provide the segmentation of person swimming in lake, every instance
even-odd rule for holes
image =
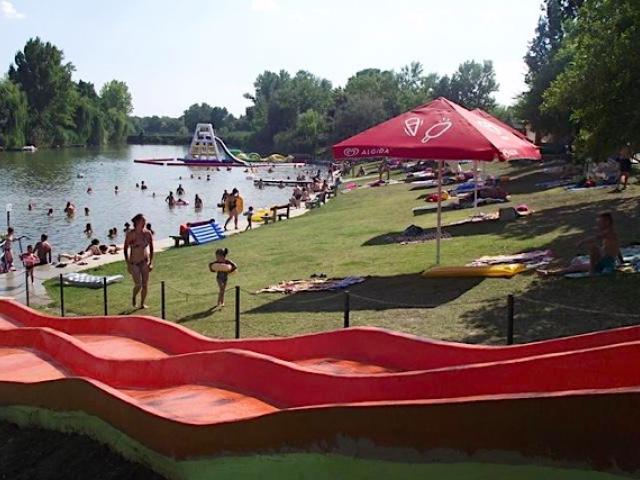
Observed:
[[[619,239],[614,227],[613,217],[609,212],[599,214],[596,221],[597,228],[597,232],[595,236],[581,241],[578,245],[590,247],[589,262],[573,261],[568,267],[552,270],[545,270],[541,269],[537,272],[542,276],[560,276],[571,273],[589,273],[592,275],[602,275],[615,273],[618,261],[622,261]]]
[[[171,208],[175,206],[176,204],[176,200],[174,196],[172,191],[170,191],[168,196],[165,198],[165,202],[169,204],[167,205]]]
[[[197,194],[195,196],[194,202],[194,206],[196,210],[201,210],[203,207],[203,201],[201,197]]]
[[[118,194],[119,190],[119,187],[116,185],[114,189],[115,194]]]
[[[183,184],[179,184],[178,188],[176,190],[176,194],[179,196],[181,196],[185,194],[185,190],[182,185]]]
[[[130,231],[131,227],[130,223],[129,222],[125,222],[124,225],[124,232],[125,234]]]
[[[140,185],[140,189],[143,190],[143,191],[148,189],[148,186],[146,185],[144,180],[142,180]]]
[[[53,208],[49,208],[47,214],[48,215],[46,216],[53,217],[54,211],[53,213]]]
[[[146,225],[146,229],[153,235],[155,235],[155,233],[152,227],[152,225],[151,223],[147,223]]]
[[[68,218],[69,217],[73,217],[75,214],[75,210],[76,210],[75,206],[72,202],[68,201],[64,210],[64,211]]]
[[[89,216],[90,214],[90,209],[88,207],[84,207],[84,212],[85,216]]]
[[[85,235],[90,236],[93,234],[92,226],[91,223],[87,223],[83,232]]]
[[[229,252],[227,248],[217,249],[215,253],[215,261],[209,264],[209,268],[211,272],[216,273],[216,279],[219,289],[217,307],[224,307],[224,301],[225,293],[228,281],[228,275],[237,270],[237,265],[232,261],[227,258]],[[215,269],[215,264],[223,264],[231,266],[229,271],[219,271]]]
[[[152,233],[146,227],[147,222],[144,215],[140,213],[132,218],[133,229],[126,234],[124,248],[124,256],[130,273],[134,282],[134,286],[132,296],[132,306],[136,307],[138,294],[140,294],[140,309],[148,308],[145,303],[147,295],[148,285],[150,273],[153,269],[154,246]]]

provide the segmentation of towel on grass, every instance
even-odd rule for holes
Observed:
[[[467,264],[467,266],[484,266],[504,264],[522,264],[529,270],[538,268],[550,264],[554,259],[553,251],[549,250],[536,250],[534,251],[525,252],[509,255],[483,256]]]
[[[302,292],[329,291],[343,289],[355,284],[361,283],[365,281],[364,277],[351,276],[343,278],[329,278],[323,279],[317,278],[305,280],[294,280],[284,281],[274,285],[258,290],[258,293],[284,293],[288,294]]]

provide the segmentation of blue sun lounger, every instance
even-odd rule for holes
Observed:
[[[187,224],[189,235],[192,239],[194,244],[199,245],[215,241],[224,239],[225,235],[223,229],[212,219],[204,222],[192,223]]]

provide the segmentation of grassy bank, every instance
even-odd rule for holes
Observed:
[[[352,325],[374,325],[430,337],[473,342],[497,343],[504,341],[507,294],[516,294],[516,341],[526,341],[587,331],[639,321],[628,314],[637,312],[636,293],[640,284],[640,275],[621,275],[614,278],[540,280],[533,274],[524,274],[511,279],[424,279],[418,274],[435,262],[435,243],[404,245],[386,243],[385,237],[413,223],[427,228],[435,226],[435,214],[414,217],[410,208],[424,204],[425,191],[412,191],[404,184],[361,190],[341,195],[323,208],[296,219],[272,225],[207,246],[176,249],[157,255],[149,302],[151,315],[160,315],[160,279],[167,282],[167,318],[205,334],[218,337],[232,337],[234,312],[233,286],[241,285],[242,336],[287,335],[337,328],[342,324],[343,295],[339,294],[254,295],[250,292],[282,280],[304,278],[317,271],[333,276],[371,276],[368,281],[351,289]],[[513,253],[529,249],[552,248],[559,256],[570,257],[578,252],[577,241],[591,232],[596,214],[605,210],[613,211],[624,243],[640,240],[638,225],[640,188],[634,185],[624,194],[612,194],[608,188],[568,194],[564,189],[540,191],[534,185],[550,178],[535,165],[490,166],[498,173],[512,176],[506,187],[512,194],[512,204],[526,203],[537,212],[530,217],[507,223],[496,222],[446,228],[452,238],[443,242],[443,265],[462,265],[479,256]],[[206,268],[215,248],[228,246],[231,259],[238,263],[241,271],[231,276],[226,308],[221,311],[211,310],[217,290],[214,277]],[[65,290],[66,309],[73,314],[101,314],[103,292],[69,288]],[[109,313],[130,313],[130,279],[109,288]],[[116,263],[96,269],[98,275],[124,273],[124,264]],[[445,224],[468,216],[471,210],[444,213]],[[52,298],[59,298],[56,285],[48,285]],[[497,210],[495,206],[480,209],[485,212]],[[584,310],[565,309],[563,305]]]

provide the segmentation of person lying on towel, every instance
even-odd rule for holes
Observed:
[[[613,218],[611,213],[605,212],[597,216],[597,232],[596,236],[582,241],[579,245],[589,246],[590,252],[588,264],[578,258],[574,259],[568,267],[554,270],[537,270],[543,276],[557,275],[564,275],[570,273],[587,272],[593,275],[611,274],[615,273],[618,261],[622,261],[620,250],[620,246],[618,236],[615,230]]]

